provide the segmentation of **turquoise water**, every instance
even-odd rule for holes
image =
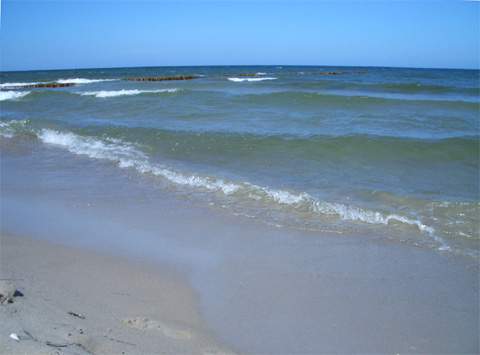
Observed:
[[[1,73],[1,110],[0,135],[5,144],[25,144],[32,141],[58,150],[64,153],[108,162],[123,170],[150,177],[147,182],[203,204],[208,208],[218,208],[283,228],[294,228],[315,231],[376,233],[394,241],[411,243],[443,252],[477,256],[479,249],[479,126],[480,88],[478,71],[382,68],[262,66],[258,67],[183,67],[100,69]],[[197,75],[198,79],[187,81],[135,82],[123,79],[134,76],[160,76],[164,75]],[[45,81],[73,82],[76,86],[54,89],[22,89],[23,84]],[[244,77],[244,73],[257,73],[257,77]],[[342,72],[338,75],[323,75],[333,71]]]

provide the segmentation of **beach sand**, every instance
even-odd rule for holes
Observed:
[[[166,267],[161,268],[124,260],[120,257],[101,255],[94,252],[61,246],[45,241],[32,240],[24,237],[1,236],[1,280],[14,285],[23,296],[14,297],[13,302],[0,305],[0,354],[127,354],[156,353],[175,354],[179,353],[200,354],[226,353],[225,349],[216,344],[201,320],[197,311],[195,294],[177,272]],[[18,334],[20,341],[9,338],[10,333]]]
[[[12,283],[23,296],[14,297],[14,303],[0,305],[0,354],[219,354],[236,352],[257,354],[310,353],[478,353],[478,290],[478,270],[475,265],[409,248],[351,242],[348,238],[335,244],[328,237],[314,253],[320,260],[321,270],[301,273],[292,271],[292,260],[286,260],[284,254],[273,248],[269,257],[239,260],[231,254],[231,260],[221,268],[200,277],[201,287],[185,277],[181,270],[175,270],[172,266],[98,252],[85,248],[62,246],[52,242],[24,237],[3,236],[1,246],[1,279]],[[20,341],[9,338],[10,333],[18,334]]]

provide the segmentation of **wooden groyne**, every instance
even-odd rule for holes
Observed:
[[[198,78],[197,76],[164,76],[162,77],[133,77],[127,78],[124,80],[135,81],[147,81],[151,82],[156,81],[164,81],[185,80],[190,80]]]

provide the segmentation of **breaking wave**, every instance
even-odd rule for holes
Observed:
[[[61,79],[48,81],[36,82],[30,82],[0,83],[0,88],[5,89],[21,88],[22,87],[40,84],[52,83],[67,84],[85,84],[102,82],[111,81],[116,81],[120,79],[96,79],[74,78],[69,78],[67,79]]]
[[[267,77],[255,78],[257,77],[251,78],[245,78],[232,77],[228,78],[229,81],[238,82],[245,82],[243,81],[251,82],[255,82],[269,80],[275,80],[278,78],[274,77]]]
[[[371,106],[383,106],[400,103],[422,106],[434,106],[442,108],[478,110],[480,103],[478,99],[470,100],[458,98],[444,99],[425,97],[410,97],[406,96],[369,93],[359,94],[354,93],[297,91],[278,91],[274,92],[238,95],[236,100],[244,103],[244,101],[255,104],[284,105],[294,103],[298,105],[309,106],[313,105],[322,106],[327,104],[332,105],[340,105],[351,108],[356,107],[361,108]],[[253,78],[256,79],[264,79],[262,78]],[[242,78],[240,80],[247,80]]]
[[[71,153],[97,159],[113,162],[120,168],[132,168],[142,174],[149,174],[161,177],[174,184],[212,192],[218,192],[228,196],[233,196],[251,201],[256,201],[267,205],[273,203],[280,207],[284,206],[300,212],[306,212],[315,214],[319,216],[331,216],[344,220],[379,225],[385,225],[400,224],[414,227],[432,239],[437,245],[439,250],[451,250],[444,240],[436,235],[433,227],[425,224],[420,220],[396,214],[392,214],[366,209],[351,205],[319,200],[305,192],[294,192],[261,186],[247,182],[230,181],[215,177],[181,172],[164,165],[156,163],[152,163],[148,156],[135,145],[119,139],[107,138],[102,139],[44,128],[33,132],[43,143],[50,144],[65,149]],[[11,138],[15,133],[15,126],[22,123],[17,121],[0,122],[0,135]]]
[[[82,92],[78,94],[85,96],[94,96],[98,98],[107,98],[121,96],[129,96],[143,94],[169,93],[174,93],[179,90],[176,88],[172,88],[170,89],[146,90],[141,90],[135,89],[129,90],[121,89],[123,90],[105,91],[96,91]]]
[[[68,150],[69,152],[80,155],[85,155],[91,158],[109,160],[117,163],[120,168],[133,168],[142,173],[150,173],[154,175],[161,176],[176,184],[204,188],[208,190],[216,191],[220,190],[226,194],[232,193],[236,191],[237,185],[225,182],[220,179],[183,174],[162,166],[158,166],[150,164],[146,155],[140,151],[133,145],[117,139],[107,139],[103,141],[98,139],[80,136],[69,132],[61,132],[49,129],[42,129],[37,135],[39,139],[45,143],[56,145]]]
[[[64,84],[85,84],[102,82],[109,81],[115,81],[119,79],[95,79],[75,78],[69,78],[67,79],[60,79],[56,81],[57,83]]]
[[[40,82],[26,82],[22,83],[2,83],[0,84],[0,88],[4,88],[8,89],[13,88],[19,88],[21,87],[33,85],[40,84]]]
[[[0,101],[12,100],[19,99],[29,94],[31,92],[29,91],[0,91]]]

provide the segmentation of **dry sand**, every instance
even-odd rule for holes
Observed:
[[[182,277],[174,270],[124,260],[119,257],[101,255],[94,252],[61,246],[44,241],[33,240],[23,237],[1,236],[1,268],[0,277],[4,283],[13,284],[23,296],[14,297],[13,303],[0,304],[0,354],[127,354],[211,354],[228,352],[215,341],[201,320],[197,308],[195,295]],[[21,339],[17,341],[8,336],[13,332]]]

